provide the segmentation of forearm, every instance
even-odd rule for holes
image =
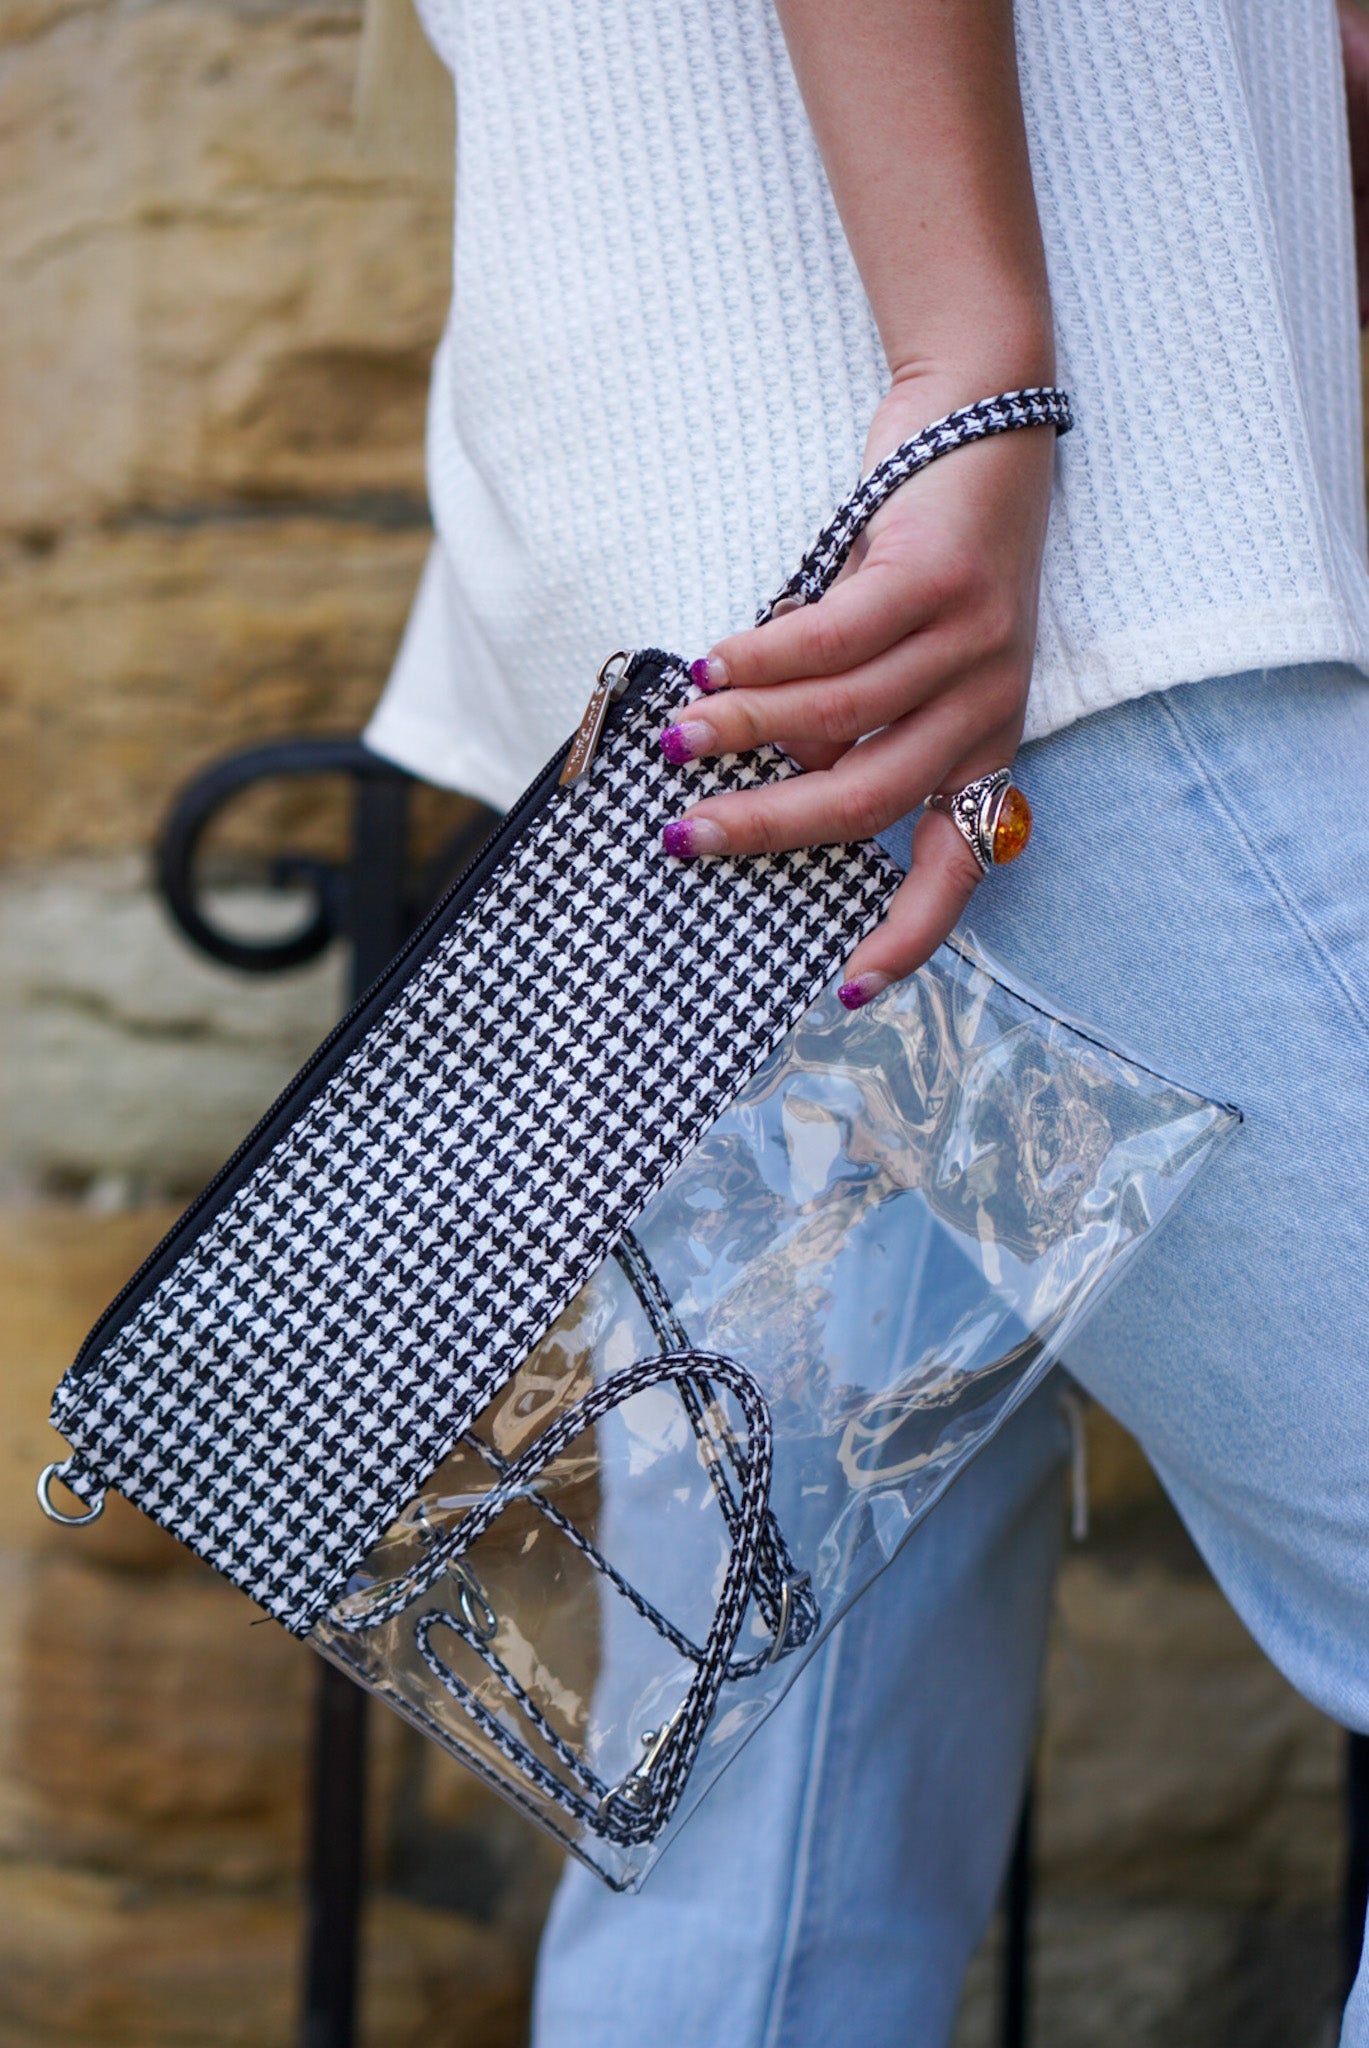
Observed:
[[[1054,362],[1048,283],[1030,172],[1018,85],[1010,0],[775,0],[798,82],[851,248],[874,312],[894,379],[929,377],[939,385],[970,377],[983,387],[963,392],[967,399],[1016,383],[1050,381]]]

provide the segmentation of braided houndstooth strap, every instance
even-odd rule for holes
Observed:
[[[1028,387],[974,403],[937,420],[885,457],[846,499],[809,548],[793,575],[757,615],[756,624],[764,624],[780,611],[815,602],[833,582],[860,533],[889,497],[933,460],[965,444],[1019,428],[1051,426],[1061,435],[1074,424],[1068,394],[1056,387]]]
[[[662,1630],[696,1666],[685,1696],[653,1742],[650,1758],[617,1787],[609,1786],[562,1738],[460,1604],[427,1612],[415,1623],[416,1646],[429,1669],[522,1775],[578,1821],[624,1846],[654,1839],[674,1810],[725,1680],[745,1676],[812,1636],[820,1618],[809,1594],[809,1611],[785,1603],[778,1640],[754,1659],[737,1660],[733,1654],[749,1603],[756,1595],[761,1546],[774,1540],[768,1510],[773,1444],[769,1410],[758,1383],[738,1363],[723,1355],[688,1349],[628,1367],[593,1388],[512,1462],[501,1461],[500,1482],[429,1548],[422,1565],[422,1583],[428,1586],[460,1560],[514,1500],[530,1501],[548,1512],[535,1481],[580,1435],[633,1395],[663,1385],[718,1384],[732,1396],[742,1416],[747,1442],[746,1457],[735,1459],[738,1487],[728,1519],[731,1547],[706,1641],[698,1648],[666,1624]],[[498,1678],[523,1716],[558,1759],[570,1782],[547,1767],[525,1741],[483,1704],[448,1664],[432,1638],[439,1629],[462,1639]],[[331,1617],[344,1628],[357,1633],[396,1618],[413,1597],[416,1581],[406,1577],[356,1615]],[[608,1574],[644,1616],[664,1622],[611,1567]],[[606,1563],[586,1540],[579,1544],[602,1569]]]
[[[798,1572],[773,1514],[767,1508],[758,1555],[754,1596],[763,1619],[776,1634],[780,1649],[801,1646],[811,1639],[821,1619],[808,1574]],[[613,1254],[631,1283],[664,1354],[688,1351],[692,1342],[640,1241],[628,1231]],[[737,1533],[737,1510],[727,1472],[712,1438],[707,1413],[715,1397],[707,1379],[679,1382],[678,1393],[692,1424],[722,1512],[735,1541]],[[732,1678],[749,1675],[774,1657],[769,1649],[745,1664],[734,1663],[727,1674]],[[745,1459],[731,1443],[728,1452],[744,1477]],[[648,1616],[668,1634],[668,1625],[652,1612]]]

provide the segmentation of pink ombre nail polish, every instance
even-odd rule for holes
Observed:
[[[703,721],[688,720],[668,726],[659,736],[659,744],[666,759],[674,765],[684,765],[709,751],[716,739],[713,728]]]
[[[891,976],[871,971],[842,984],[837,991],[839,1001],[849,1010],[853,1011],[863,1007],[890,985]]]
[[[663,846],[667,854],[676,859],[688,859],[703,855],[719,853],[727,848],[727,835],[721,826],[708,819],[686,819],[673,821],[665,826],[662,835]]]
[[[692,681],[703,693],[712,694],[727,687],[730,678],[725,662],[715,657],[701,657],[690,663],[689,673]]]

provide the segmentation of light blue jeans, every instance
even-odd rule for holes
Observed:
[[[1369,682],[1348,670],[1309,667],[1189,686],[1099,715],[1022,753],[1017,769],[1038,821],[1029,856],[986,882],[971,907],[974,936],[1050,1000],[1174,1078],[1243,1108],[1247,1120],[1069,1353],[1070,1369],[1139,1438],[1226,1594],[1273,1660],[1316,1706],[1351,1727],[1369,1729]],[[1049,1381],[980,1457],[842,1625],[634,1898],[616,1897],[578,1868],[561,1883],[542,1951],[534,2032],[536,2048],[940,2048],[952,2030],[962,1977],[998,1892],[1028,1755],[1059,1539],[1064,1425]],[[1346,2011],[1342,2048],[1369,2048],[1369,1964]]]

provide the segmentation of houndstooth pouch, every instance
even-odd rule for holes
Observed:
[[[57,1391],[52,1415],[73,1453],[42,1476],[40,1498],[60,1479],[94,1512],[111,1486],[481,1772],[620,1887],[638,1883],[666,1837],[930,1503],[1044,1373],[1067,1332],[1180,1193],[1231,1115],[1136,1068],[1046,1015],[970,956],[946,949],[917,980],[850,1018],[823,991],[901,879],[878,847],[859,845],[685,865],[661,859],[661,721],[689,687],[679,660],[647,650],[606,662],[583,722],[388,970],[328,1039],[101,1318]],[[1069,421],[1061,394],[1025,391],[953,415],[898,451],[858,489],[780,596],[793,603],[821,594],[878,504],[930,459],[987,432]],[[794,771],[771,750],[694,766],[692,796],[763,785]]]

